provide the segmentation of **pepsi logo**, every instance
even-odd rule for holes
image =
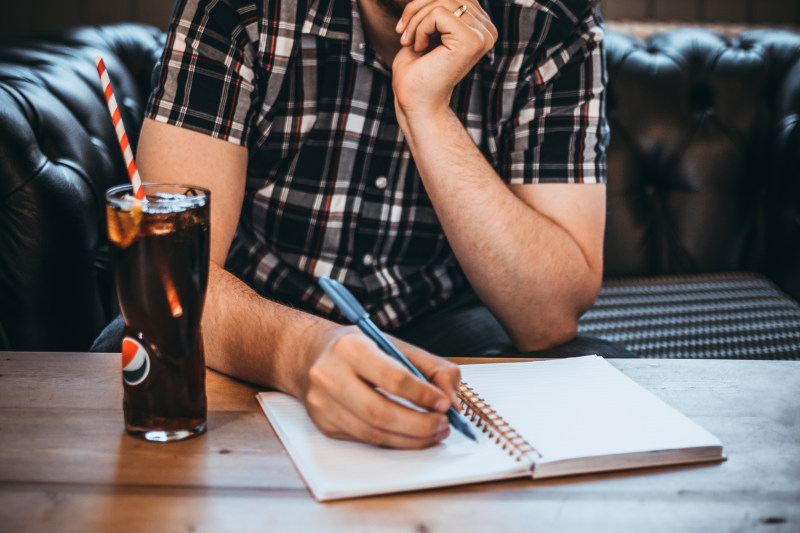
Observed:
[[[133,338],[129,337],[124,337],[122,345],[122,372],[124,382],[129,385],[137,385],[143,382],[147,378],[150,368],[150,362],[148,354],[143,345]]]

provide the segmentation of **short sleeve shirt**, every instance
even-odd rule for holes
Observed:
[[[245,199],[226,268],[267,298],[335,319],[342,319],[316,283],[320,275],[338,279],[355,293],[381,328],[397,328],[446,301],[468,284],[437,219],[395,115],[390,70],[378,58],[363,34],[357,0],[180,0],[173,14],[164,51],[146,113],[148,117],[248,147],[249,157]],[[605,182],[608,127],[604,112],[605,82],[602,24],[591,0],[483,0],[483,5],[499,32],[497,44],[455,88],[450,105],[475,143],[499,175],[508,184]]]

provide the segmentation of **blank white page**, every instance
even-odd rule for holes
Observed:
[[[376,447],[371,445],[328,438],[316,428],[301,402],[291,396],[277,392],[261,392],[257,397],[267,417],[313,495],[320,501],[452,485],[530,475],[529,465],[517,462],[485,436],[477,431],[478,443],[473,442],[451,427],[451,435],[440,444],[423,450],[400,450]]]
[[[462,379],[475,389],[515,429],[542,455],[541,463],[601,456],[714,446],[722,446],[718,439],[619,371],[602,358],[595,355],[574,358],[532,362],[469,365],[461,366]]]

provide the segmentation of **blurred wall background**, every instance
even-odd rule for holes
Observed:
[[[618,20],[713,23],[721,23],[765,25],[800,26],[800,1],[796,0],[602,0],[601,9],[609,21]]]
[[[135,21],[148,23],[165,29],[175,0],[0,0],[0,39],[8,37],[25,35],[69,26],[87,24],[99,24],[124,21]]]
[[[121,21],[139,21],[165,28],[173,7],[173,0],[0,0],[0,39],[27,35],[38,32],[79,24],[97,24]],[[635,21],[684,22],[718,24],[775,25],[800,28],[800,0],[604,0],[600,7],[608,21]]]

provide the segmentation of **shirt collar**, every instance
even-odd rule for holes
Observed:
[[[351,37],[351,44],[350,55],[354,61],[364,63],[369,63],[373,66],[377,66],[381,70],[385,70],[379,63],[371,52],[368,61],[367,54],[368,47],[360,16],[360,11],[358,5],[357,0],[351,0],[351,26],[352,30]]]
[[[302,33],[326,38],[342,40],[349,40],[351,36],[351,29],[354,25],[352,18],[350,3],[346,0],[311,0],[308,7],[308,12],[302,28]],[[351,0],[354,5],[356,0]],[[359,32],[361,31],[359,24]]]
[[[304,22],[302,33],[332,39],[350,42],[350,56],[355,62],[367,65],[389,75],[390,71],[377,58],[367,43],[362,24],[357,0],[311,0],[308,14]]]

